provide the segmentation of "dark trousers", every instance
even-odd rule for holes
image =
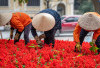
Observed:
[[[81,29],[80,35],[79,40],[80,38],[80,44],[82,45],[83,42],[85,37],[88,33],[89,32],[83,29]],[[99,35],[95,43],[96,44],[99,49],[100,47],[100,35]],[[97,51],[100,52],[100,49]]]
[[[57,29],[54,28],[48,31],[45,31],[44,33],[46,37],[45,39],[44,37],[44,43],[48,44],[52,43],[54,45],[52,45],[54,48],[55,40],[55,34],[57,30]],[[32,25],[31,32],[34,37],[38,35],[37,34],[36,30]]]
[[[96,44],[99,49],[100,47],[100,35],[99,35],[95,43]],[[100,49],[97,51],[100,52]]]
[[[83,29],[81,29],[79,40],[80,40],[80,42],[81,46],[83,42],[85,37],[88,33],[89,32]]]
[[[51,43],[52,45],[52,47],[54,47],[55,41],[55,34],[57,30],[55,29],[51,29],[53,30],[45,31],[44,33],[46,36],[46,38],[44,38],[44,43],[49,44]]]
[[[24,30],[24,34],[25,46],[28,42],[29,44],[29,35],[32,25],[32,23],[31,23],[25,27]],[[20,33],[20,37],[19,35],[18,40],[14,40],[14,43],[18,42],[22,33],[21,31]],[[15,36],[17,33],[19,33],[17,29]]]

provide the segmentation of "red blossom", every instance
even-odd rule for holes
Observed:
[[[62,41],[56,40],[55,41],[55,45],[53,49],[51,46],[52,45],[48,45],[46,44],[42,46],[44,47],[40,49],[39,47],[34,48],[30,48],[27,46],[37,46],[37,44],[35,40],[30,40],[30,44],[29,42],[26,46],[24,43],[24,40],[21,40],[15,44],[12,44],[15,42],[12,40],[9,41],[5,39],[0,40],[0,68],[2,67],[5,68],[24,68],[22,67],[29,68],[95,68],[97,65],[97,68],[100,68],[100,54],[98,55],[93,55],[96,54],[92,52],[88,49],[91,47],[89,43],[87,42],[83,42],[82,47],[82,53],[78,53],[74,52],[75,44],[75,42],[73,41],[66,41],[60,40]]]

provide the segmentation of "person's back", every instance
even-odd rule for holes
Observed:
[[[57,31],[57,27],[61,28],[61,20],[60,16],[57,12],[57,11],[50,9],[45,9],[39,12],[39,13],[35,15],[32,21],[32,26],[33,24],[32,31],[31,29],[32,34],[37,42],[37,43],[41,45],[42,41],[41,43],[41,37],[44,37],[44,43],[48,44],[52,43],[52,47],[54,47],[55,41],[55,37],[54,39],[55,35],[56,31]],[[36,30],[40,31],[44,31],[44,34],[39,36],[39,38],[36,32]]]
[[[13,15],[11,19],[11,23],[13,27],[14,26],[18,24],[18,23],[15,22],[19,21],[20,21],[20,22],[24,27],[28,25],[32,20],[31,19],[27,14],[20,12],[15,12],[17,13],[13,13]]]

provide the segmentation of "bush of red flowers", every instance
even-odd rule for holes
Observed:
[[[43,44],[43,48],[40,48],[37,44],[35,40],[34,41],[30,40],[30,43],[26,45],[24,44],[24,40],[20,40],[18,43],[14,44],[13,45],[14,41],[13,40],[7,41],[9,40],[3,39],[1,40],[0,41],[0,68],[100,68],[100,54],[96,55],[93,54],[96,54],[88,49],[91,47],[89,43],[88,42],[84,42],[82,45],[82,53],[74,52],[75,42],[71,41],[56,40],[55,43],[55,45],[53,49],[51,46],[45,44],[44,46]]]

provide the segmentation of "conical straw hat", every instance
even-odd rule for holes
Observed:
[[[0,13],[0,26],[6,25],[8,23],[12,17],[12,13]]]
[[[84,14],[79,18],[78,23],[80,26],[81,27],[86,30],[95,30],[99,28],[100,28],[100,15],[98,13],[94,12],[89,12]]]
[[[55,26],[55,20],[53,16],[47,13],[41,13],[37,14],[37,15],[33,17],[32,24],[34,28],[40,31],[47,31],[51,29]]]

